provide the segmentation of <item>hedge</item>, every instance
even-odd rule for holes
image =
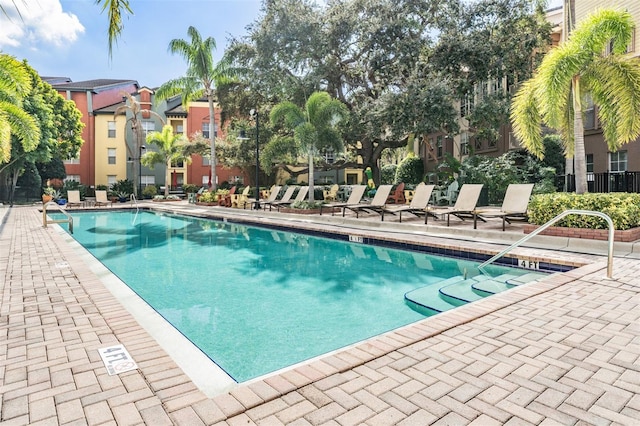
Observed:
[[[604,213],[611,217],[616,230],[624,230],[640,226],[640,194],[622,193],[590,193],[578,195],[574,193],[553,193],[533,195],[529,204],[529,222],[538,225],[544,224],[562,212],[571,209],[596,211]],[[595,216],[575,215],[569,215],[554,225],[575,228],[607,229],[607,225],[605,220]]]

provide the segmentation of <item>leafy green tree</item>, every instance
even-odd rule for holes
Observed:
[[[148,151],[142,156],[141,161],[143,165],[153,168],[157,164],[163,164],[166,166],[165,171],[165,196],[169,196],[170,176],[169,170],[172,163],[183,161],[189,162],[191,158],[184,154],[184,148],[188,141],[184,135],[173,133],[173,129],[171,125],[165,125],[161,132],[153,132],[147,135],[146,142],[157,147],[158,151]]]
[[[16,135],[11,135],[10,159],[7,163],[0,162],[0,198],[9,200],[13,200],[13,194],[19,177],[28,168],[27,164],[40,163],[45,163],[57,158],[62,164],[62,159],[70,158],[76,156],[83,142],[81,135],[83,125],[81,121],[81,114],[73,101],[66,100],[47,83],[41,80],[36,71],[25,62],[20,64],[30,83],[22,98],[12,98],[13,102],[19,100],[23,111],[36,126],[38,139],[35,143],[25,144],[23,139]],[[9,82],[0,82],[0,86]],[[64,177],[64,168],[61,176]]]
[[[304,153],[308,159],[309,189],[309,202],[314,201],[314,157],[322,150],[332,150],[336,152],[341,151],[343,146],[340,134],[336,128],[337,124],[348,116],[348,112],[344,104],[337,100],[331,98],[327,92],[313,92],[302,109],[293,103],[288,101],[281,102],[271,110],[270,117],[272,124],[280,123],[284,124],[285,129],[293,134],[291,141],[295,143],[298,153]],[[281,143],[283,139],[277,139],[276,143]]]
[[[605,140],[610,151],[616,151],[622,144],[635,140],[640,134],[640,62],[625,54],[633,35],[635,25],[630,13],[605,9],[595,12],[579,23],[566,41],[546,55],[535,76],[523,84],[515,97],[511,112],[514,132],[525,148],[540,158],[544,157],[544,146],[541,131],[542,123],[560,132],[567,157],[574,156],[576,184],[576,193],[581,194],[587,192],[586,161],[584,144],[583,103],[586,95],[590,95],[599,108],[599,114]],[[612,48],[611,54],[605,56],[601,54],[609,44]]]
[[[130,94],[126,92],[122,92],[122,94],[126,99],[125,104],[117,107],[114,113],[114,119],[119,115],[124,114],[128,115],[126,122],[130,124],[133,135],[135,151],[131,148],[130,143],[126,143],[126,148],[130,158],[137,158],[142,148],[145,139],[144,132],[142,128],[142,123],[139,119],[141,115],[146,114],[152,115],[155,117],[164,125],[165,123],[164,119],[154,111],[142,108],[139,102]],[[140,182],[140,178],[138,175],[138,168],[133,167],[133,182]],[[134,185],[134,193],[138,198],[138,185]]]
[[[232,72],[226,61],[220,61],[215,65],[213,57],[213,51],[216,47],[215,38],[209,37],[203,40],[197,29],[191,26],[187,31],[191,41],[186,41],[182,39],[174,39],[170,41],[169,52],[182,56],[187,63],[187,71],[185,76],[165,82],[155,93],[160,100],[169,98],[178,94],[182,95],[182,104],[186,108],[190,102],[204,97],[208,100],[210,127],[209,131],[211,174],[213,178],[212,188],[214,192],[217,186],[215,177],[217,161],[215,143],[215,116],[214,106],[215,88],[217,84],[228,80]]]
[[[37,146],[40,140],[40,131],[37,121],[25,111],[23,103],[25,98],[31,93],[32,85],[31,76],[24,65],[11,56],[0,53],[0,168],[11,161],[11,137],[15,136],[21,143],[24,151],[33,151]]]

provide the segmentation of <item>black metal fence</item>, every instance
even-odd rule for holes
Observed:
[[[640,193],[640,172],[633,172],[628,171],[622,172],[587,173],[587,179],[588,191],[594,193],[624,192],[633,193]],[[561,192],[575,192],[575,175],[559,175],[556,180],[557,190]]]

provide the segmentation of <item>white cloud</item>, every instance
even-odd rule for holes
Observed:
[[[0,0],[0,5],[8,16],[0,11],[0,48],[4,45],[15,47],[29,45],[36,47],[44,45],[63,46],[74,42],[85,30],[76,15],[64,12],[59,0],[30,0],[26,1],[20,0]]]

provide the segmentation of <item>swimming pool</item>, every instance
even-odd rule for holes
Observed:
[[[474,274],[478,263],[390,249],[203,219],[146,212],[128,212],[74,212],[74,238],[106,266],[169,322],[239,383],[425,318],[404,303],[403,295],[407,292],[462,274]],[[514,269],[492,266],[492,274],[509,270],[512,274]]]

